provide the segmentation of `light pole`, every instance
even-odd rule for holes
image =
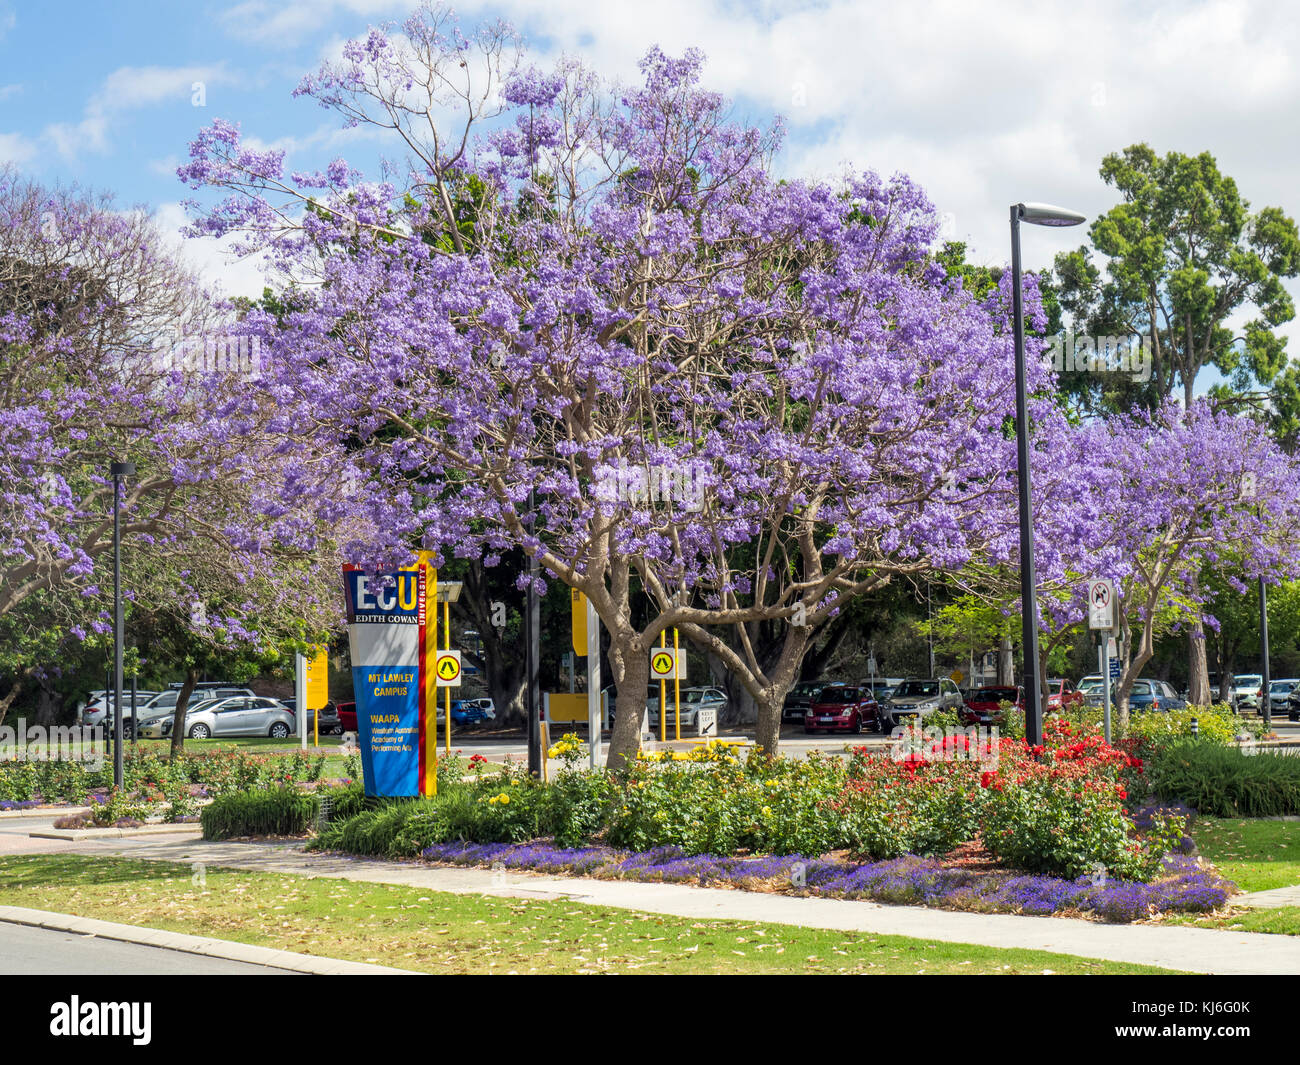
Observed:
[[[1016,402],[1018,461],[1021,584],[1023,638],[1023,681],[1026,711],[1026,740],[1031,747],[1042,743],[1042,709],[1038,681],[1038,620],[1036,604],[1036,577],[1034,561],[1027,397],[1027,377],[1024,338],[1020,228],[1021,221],[1032,224],[1058,227],[1078,225],[1086,219],[1082,214],[1066,209],[1038,203],[1018,203],[1009,207],[1012,251],[1013,325],[1015,350]]]
[[[526,690],[525,705],[528,717],[527,731],[528,763],[530,775],[541,777],[543,764],[539,715],[541,710],[540,677],[540,602],[534,584],[538,578],[539,568],[535,553],[528,555],[528,568],[529,580],[525,603],[526,663]],[[535,525],[535,493],[530,491],[529,498],[530,516],[530,529]]]
[[[132,476],[137,472],[134,463],[115,461],[110,464],[110,471],[113,481],[114,516],[113,525],[114,581],[114,722],[113,727],[114,745],[114,787],[122,788],[124,780],[123,751],[123,681],[124,663],[123,659],[124,625],[121,589],[120,515],[122,478]]]

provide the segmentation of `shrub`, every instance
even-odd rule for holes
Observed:
[[[1185,741],[1166,747],[1150,763],[1149,773],[1153,789],[1161,798],[1184,802],[1202,814],[1223,817],[1262,817],[1300,814],[1300,758],[1265,752],[1249,752],[1200,739]]]
[[[231,793],[220,795],[202,811],[201,822],[204,838],[212,840],[261,835],[302,835],[315,825],[319,801],[313,796],[288,787]]]
[[[1258,720],[1246,720],[1233,713],[1230,707],[1221,704],[1211,707],[1190,707],[1162,712],[1139,712],[1131,715],[1125,737],[1142,745],[1145,750],[1150,751],[1191,738],[1191,721],[1196,718],[1198,726],[1198,739],[1224,747],[1230,745],[1240,734],[1257,735],[1262,727]]]
[[[1045,724],[1045,744],[1032,750],[1014,741],[1002,741],[998,768],[981,776],[985,799],[981,813],[984,845],[998,858],[1023,870],[1074,879],[1099,870],[1126,880],[1148,881],[1160,872],[1165,852],[1182,840],[1182,820],[1153,813],[1149,835],[1140,838],[1126,809],[1131,776],[1142,773],[1142,762],[1087,731],[1081,735],[1066,721],[1057,718]]]

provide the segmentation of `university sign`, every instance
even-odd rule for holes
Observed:
[[[435,663],[436,641],[427,624],[430,581],[436,582],[436,571],[423,562],[407,569],[376,574],[348,565],[343,570],[360,750],[366,795],[415,797],[436,791],[436,739],[430,727],[436,715]]]

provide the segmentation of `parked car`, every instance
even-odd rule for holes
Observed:
[[[937,710],[959,710],[964,704],[958,687],[949,677],[924,679],[920,678],[907,679],[897,686],[882,706],[882,715],[887,721],[886,729],[893,730],[903,719],[918,720]]]
[[[1244,674],[1234,676],[1229,694],[1230,703],[1239,714],[1258,709],[1263,680],[1262,674]]]
[[[1002,725],[1005,720],[1004,702],[1023,709],[1023,688],[1006,686],[987,686],[971,691],[958,715],[962,724],[967,726],[992,725]]]
[[[1165,711],[1185,708],[1187,704],[1169,683],[1156,679],[1139,679],[1134,682],[1129,698],[1129,711]]]
[[[805,714],[813,698],[827,682],[820,680],[798,681],[789,691],[785,697],[782,710],[782,720],[803,722]]]
[[[1270,704],[1270,716],[1280,714],[1285,707],[1289,697],[1300,685],[1300,679],[1292,678],[1286,678],[1271,681],[1269,686]],[[1263,692],[1262,687],[1257,694],[1259,712],[1262,717],[1263,709]]]
[[[1300,685],[1297,685],[1288,696],[1286,704],[1286,711],[1288,720],[1293,722],[1300,721]]]
[[[174,716],[176,704],[179,698],[180,689],[174,686],[166,691],[158,694],[146,704],[137,708],[141,728],[153,721],[166,717]],[[220,699],[241,696],[252,696],[256,694],[249,688],[232,687],[220,688],[196,688],[192,691],[187,707],[187,716],[198,707],[205,703]],[[124,727],[129,727],[130,718],[129,713],[124,722]]]
[[[710,708],[717,711],[717,719],[719,723],[728,704],[728,697],[721,689],[710,687],[692,687],[681,689],[681,723],[684,728],[695,728],[698,720],[698,711],[702,708]],[[652,729],[658,729],[659,713],[659,696],[656,691],[653,696],[647,699],[647,709],[649,713],[649,724]],[[676,717],[673,702],[673,689],[670,684],[665,706],[667,726],[675,727]]]
[[[343,732],[358,732],[356,704],[354,700],[338,703],[336,708],[338,712],[341,727]]]
[[[103,725],[111,728],[115,716],[112,712],[112,705],[115,699],[115,693],[111,691],[97,691],[91,693],[91,698],[81,712],[80,723],[86,726]],[[136,707],[140,707],[159,694],[155,691],[136,690]],[[131,718],[131,693],[128,686],[123,693],[123,703],[126,713],[124,720],[124,729]]]
[[[1046,693],[1046,712],[1062,712],[1082,706],[1084,702],[1084,693],[1073,686],[1069,680],[1059,679],[1048,679]]]
[[[274,698],[241,696],[205,702],[192,712],[187,712],[185,727],[188,738],[200,739],[231,736],[269,736],[275,738],[287,738],[296,731],[295,715]],[[166,716],[143,728],[140,733],[147,738],[166,738],[171,735],[173,719]]]
[[[477,720],[495,720],[496,715],[494,701],[491,697],[479,696],[472,696],[459,700],[464,706],[466,713],[475,712]],[[455,703],[453,703],[453,721],[457,720],[455,713]]]
[[[888,698],[895,687],[903,682],[903,678],[876,677],[864,679],[858,682],[858,687],[869,690],[877,701],[883,704]]]
[[[860,735],[868,723],[874,731],[887,731],[881,707],[869,689],[843,684],[834,684],[823,687],[813,698],[804,716],[804,733],[812,734],[822,731],[842,731]]]
[[[327,702],[325,706],[320,709],[320,718],[319,731],[320,735],[330,735],[341,734],[343,731],[338,710],[332,702]],[[305,727],[307,736],[312,736],[316,729],[316,710],[309,708],[305,711],[306,721]],[[296,723],[296,699],[283,699],[279,701],[290,713],[294,714]]]

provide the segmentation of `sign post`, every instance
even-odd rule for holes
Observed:
[[[1089,629],[1099,630],[1101,650],[1101,673],[1103,682],[1104,728],[1104,739],[1108,745],[1111,741],[1111,633],[1115,625],[1115,589],[1113,581],[1105,579],[1093,579],[1088,585]]]
[[[587,624],[585,633],[586,643],[589,752],[591,769],[598,769],[601,750],[601,702],[600,681],[601,677],[600,660],[600,622],[593,605],[583,596]]]

